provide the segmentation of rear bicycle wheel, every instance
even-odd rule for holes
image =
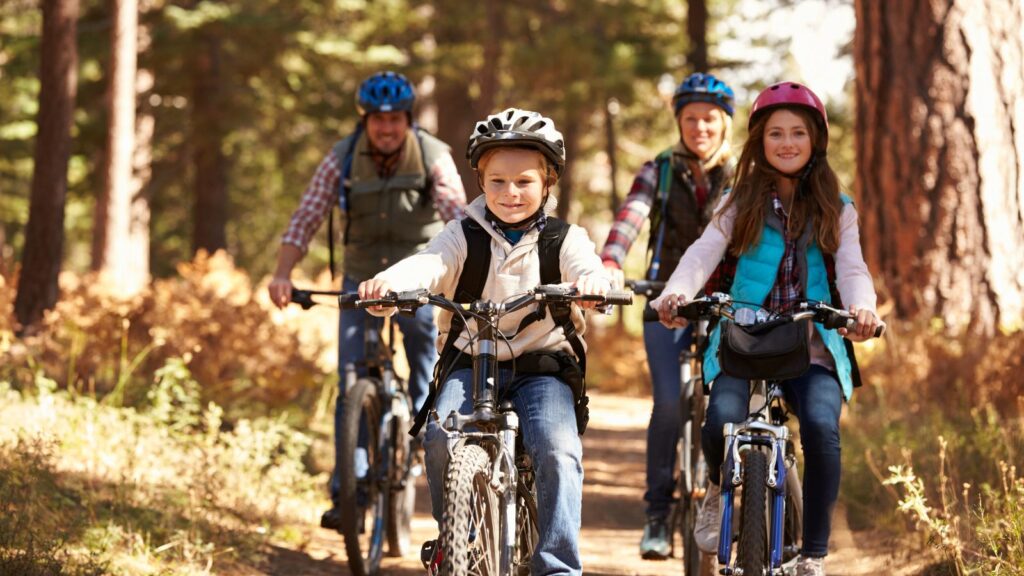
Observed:
[[[490,456],[481,446],[465,444],[456,448],[449,463],[445,481],[445,503],[440,541],[443,558],[441,573],[447,576],[499,576],[500,505],[498,495],[490,485]]]
[[[752,448],[744,454],[740,532],[737,550],[737,564],[744,576],[766,576],[769,564],[768,497],[767,477],[768,457],[764,452]]]
[[[385,517],[390,498],[389,490],[381,485],[379,476],[385,456],[380,453],[379,426],[382,411],[375,380],[363,377],[347,390],[343,400],[343,426],[339,439],[339,456],[343,462],[335,468],[340,471],[339,505],[342,511],[341,526],[350,570],[356,576],[372,576],[379,572],[385,534]]]
[[[410,552],[411,544],[411,521],[414,514],[416,496],[415,477],[410,471],[416,456],[413,452],[416,448],[413,439],[407,432],[410,426],[410,414],[409,409],[394,411],[390,429],[392,437],[390,444],[391,452],[389,471],[392,479],[390,485],[391,493],[387,514],[387,527],[388,553],[390,557],[400,557]]]
[[[516,531],[516,546],[513,569],[516,576],[530,576],[530,562],[539,538],[537,523],[537,512],[536,501],[531,487],[521,481],[517,484]]]

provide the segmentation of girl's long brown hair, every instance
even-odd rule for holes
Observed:
[[[825,152],[827,148],[827,135],[809,111],[801,107],[784,107],[802,118],[809,131],[813,144],[812,158],[817,155],[816,163],[806,177],[805,191],[802,196],[797,189],[790,213],[787,236],[799,237],[808,222],[813,220],[815,240],[823,252],[835,254],[839,244],[839,222],[842,205],[838,178],[828,163]],[[719,214],[735,205],[737,211],[730,244],[730,252],[737,257],[754,245],[761,237],[770,190],[778,173],[769,163],[764,153],[764,132],[770,113],[763,113],[751,126],[748,139],[742,149],[732,190]]]

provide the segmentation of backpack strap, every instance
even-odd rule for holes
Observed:
[[[333,149],[335,156],[341,163],[341,171],[338,186],[338,208],[343,213],[347,213],[351,171],[355,147],[357,142],[363,131],[363,122],[359,122],[354,132],[337,143]],[[334,209],[329,212],[327,233],[328,237],[329,259],[332,282],[335,278],[334,234],[333,229]],[[343,243],[347,245],[350,220],[346,219],[346,227],[343,239]]]
[[[672,175],[671,169],[672,149],[670,148],[660,153],[655,160],[658,176],[656,194],[652,204],[650,215],[651,227],[651,235],[655,240],[651,246],[651,258],[649,266],[648,280],[657,280],[661,263],[661,250],[666,229],[666,222],[665,215],[670,194]]]

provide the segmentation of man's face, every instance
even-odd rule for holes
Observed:
[[[369,113],[366,118],[366,131],[369,139],[374,148],[385,154],[392,154],[400,149],[404,143],[407,131],[410,126],[407,111],[392,111],[390,112],[377,112]]]

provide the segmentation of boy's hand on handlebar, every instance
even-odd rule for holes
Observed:
[[[268,287],[268,291],[273,304],[280,309],[284,309],[290,303],[293,285],[289,277],[273,277]]]
[[[660,322],[669,329],[682,328],[688,325],[687,319],[677,316],[677,308],[687,302],[686,297],[676,294],[670,293],[661,295],[657,304],[657,310]]]
[[[850,305],[849,312],[856,317],[856,325],[854,329],[839,328],[837,331],[850,340],[856,342],[862,342],[874,337],[875,331],[878,326],[882,324],[876,315],[871,310],[865,309],[859,310],[854,306]]]
[[[392,291],[390,283],[382,279],[375,278],[361,282],[358,288],[358,292],[360,300],[371,300],[384,298],[388,293]],[[371,306],[370,310],[379,312],[385,309],[381,306]]]
[[[579,277],[573,285],[579,294],[584,295],[595,295],[604,296],[610,291],[611,287],[607,279],[598,275],[584,275]],[[594,309],[598,302],[588,301],[580,301],[579,304],[582,308],[589,309]]]

